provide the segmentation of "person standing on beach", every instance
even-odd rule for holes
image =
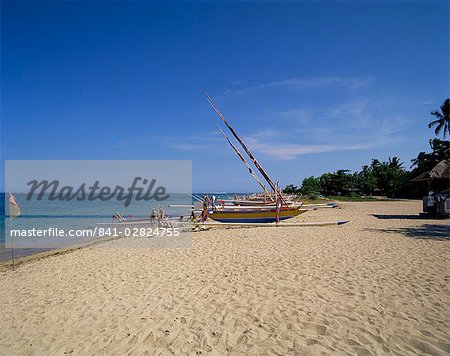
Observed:
[[[154,224],[156,220],[157,216],[155,208],[153,208],[150,215],[151,223]]]
[[[202,222],[206,221],[207,217],[207,213],[208,207],[209,199],[208,195],[205,195],[203,201],[203,205],[202,218]]]

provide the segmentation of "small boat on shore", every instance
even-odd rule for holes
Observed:
[[[255,209],[252,208],[248,209],[219,209],[208,211],[208,217],[218,222],[231,223],[269,223],[289,219],[299,215],[307,211],[306,209],[302,209],[299,207],[285,207],[279,208],[273,207],[275,208]]]

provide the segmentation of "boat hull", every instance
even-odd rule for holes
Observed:
[[[246,212],[238,211],[215,211],[208,214],[208,217],[216,221],[223,222],[232,223],[271,223],[276,222],[277,218],[277,213],[275,209],[268,211],[244,211]],[[308,210],[302,209],[295,208],[297,209],[291,209],[281,210],[278,214],[280,221],[292,218],[301,214]]]

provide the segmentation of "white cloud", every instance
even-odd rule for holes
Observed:
[[[199,144],[192,143],[186,142],[170,142],[166,143],[166,145],[167,147],[175,149],[181,151],[196,151],[202,149],[203,145]]]
[[[315,117],[314,110],[307,108],[299,108],[297,109],[287,110],[277,113],[278,115],[286,117],[290,119],[295,122],[302,123],[307,123],[309,122]]]
[[[372,83],[372,78],[356,77],[328,76],[323,77],[303,78],[294,78],[282,80],[263,83],[261,84],[234,89],[225,89],[219,97],[221,98],[244,94],[249,94],[260,91],[271,89],[289,88],[300,89],[319,89],[335,87],[341,87],[349,89],[357,89]]]
[[[264,142],[258,139],[250,138],[248,142],[249,147],[256,152],[258,152],[266,156],[280,160],[291,160],[296,158],[301,155],[343,151],[356,150],[365,150],[374,148],[374,143],[342,144],[333,144],[313,145],[291,144],[268,142]]]
[[[409,136],[404,133],[411,128],[411,120],[406,113],[401,112],[396,101],[379,94],[375,97],[358,92],[358,97],[351,91],[344,101],[325,101],[317,106],[312,106],[308,103],[276,111],[270,110],[258,110],[257,115],[258,121],[246,127],[247,134],[238,130],[239,134],[251,150],[259,157],[264,157],[277,160],[292,160],[304,155],[332,152],[375,150],[398,146],[407,141]],[[332,86],[342,86],[348,88],[356,88],[369,83],[371,79],[336,77],[322,77],[309,79],[294,79],[268,83],[240,90],[247,91],[278,87],[317,88]],[[210,132],[193,138],[186,138],[174,143],[167,143],[168,147],[186,151],[199,151],[204,149],[206,140],[209,150],[220,151],[224,154],[229,153],[233,154],[232,150],[227,150],[227,144],[219,132]],[[230,139],[234,140],[231,134],[227,133]]]
[[[324,114],[333,118],[340,119],[341,123],[346,124],[344,123],[350,124],[354,127],[362,129],[363,128],[368,128],[374,125],[372,118],[374,117],[372,111],[369,107],[369,100],[366,98],[356,98],[354,99],[340,104],[324,113]]]

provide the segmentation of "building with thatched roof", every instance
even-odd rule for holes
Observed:
[[[418,182],[423,181],[427,181],[430,190],[429,195],[423,198],[423,212],[440,217],[448,217],[450,213],[450,199],[448,196],[448,191],[450,184],[450,160],[446,159],[439,162],[432,170],[423,173],[412,180]],[[438,191],[445,192],[442,194],[431,191],[432,187],[437,189]]]
[[[426,181],[430,182],[434,180],[450,180],[450,160],[443,160],[437,164],[431,171],[425,172],[421,174],[412,180],[413,181]]]

